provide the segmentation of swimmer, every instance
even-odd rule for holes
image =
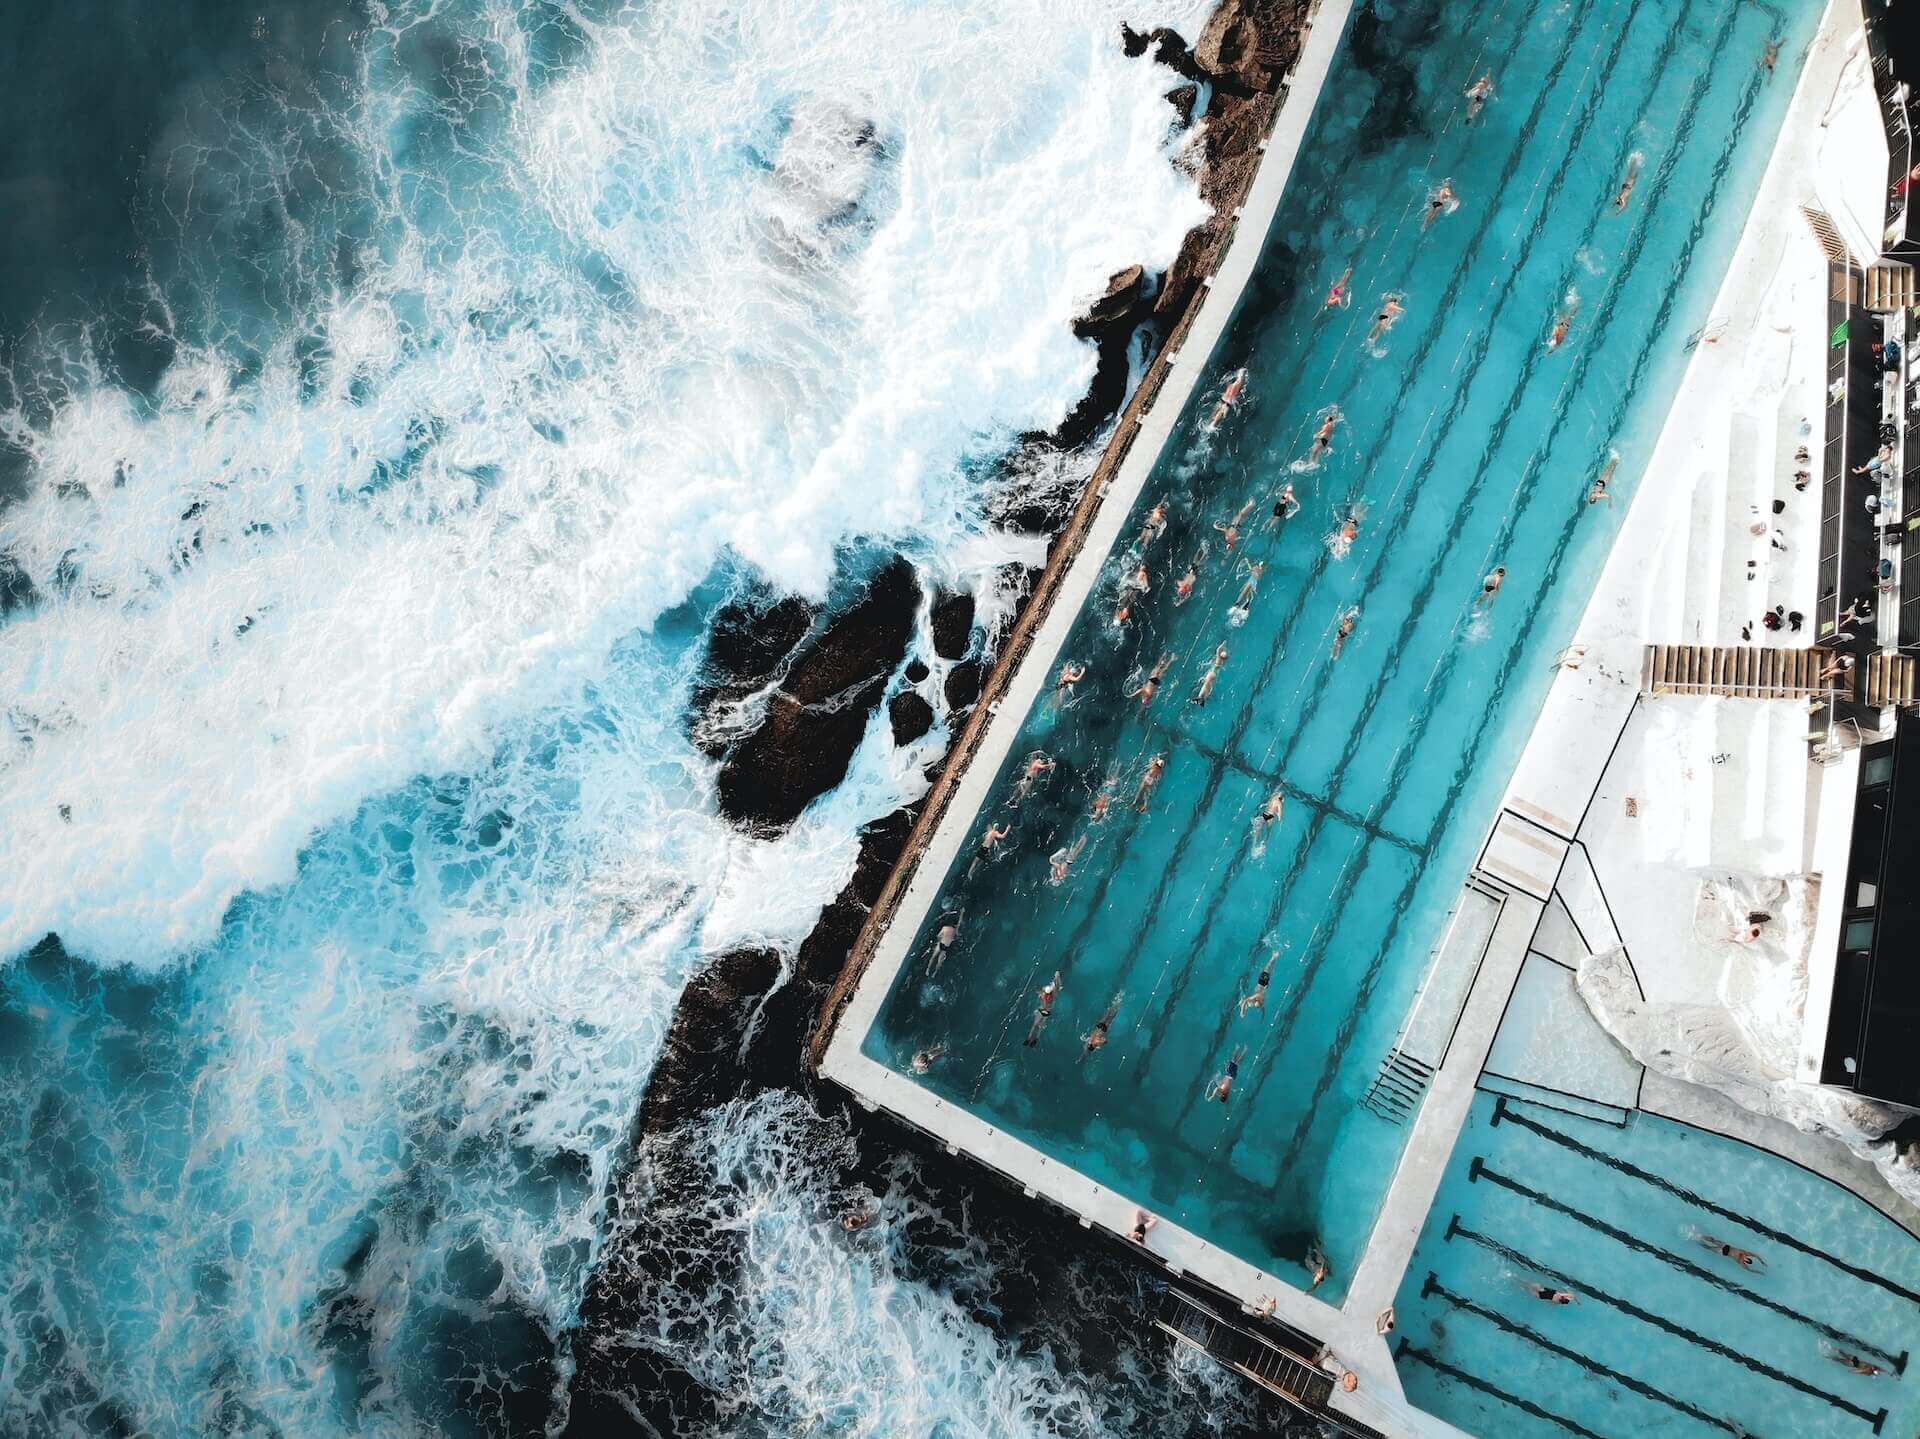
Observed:
[[[1350,305],[1352,297],[1349,285],[1354,267],[1348,266],[1330,289],[1323,305],[1323,312],[1336,308],[1344,308]]]
[[[1010,803],[1017,807],[1031,791],[1040,778],[1054,769],[1055,763],[1042,751],[1035,751],[1029,757],[1013,790]]]
[[[1569,1291],[1551,1288],[1532,1281],[1523,1281],[1522,1287],[1537,1299],[1563,1307],[1576,1303],[1576,1296]]]
[[[1364,501],[1356,501],[1349,504],[1346,517],[1341,521],[1336,530],[1329,534],[1326,542],[1334,559],[1344,559],[1350,552],[1366,514],[1366,505]]]
[[[873,1221],[875,1214],[871,1208],[864,1206],[844,1212],[840,1217],[839,1225],[845,1232],[854,1233],[864,1229]]]
[[[1174,603],[1176,607],[1185,603],[1190,597],[1197,581],[1197,568],[1191,564],[1176,585]]]
[[[1174,659],[1173,653],[1169,651],[1163,653],[1151,671],[1139,685],[1124,692],[1124,697],[1130,699],[1138,697],[1143,708],[1151,704],[1161,682]]]
[[[1157,1225],[1158,1219],[1141,1208],[1136,1208],[1134,1223],[1128,1237],[1134,1242],[1144,1246],[1149,1232]]]
[[[1458,194],[1452,186],[1450,178],[1446,178],[1429,193],[1423,221],[1423,231],[1429,228],[1441,215],[1451,213],[1459,207],[1460,201]]]
[[[1116,994],[1105,1011],[1089,1032],[1082,1036],[1084,1051],[1083,1057],[1092,1054],[1105,1046],[1108,1041],[1110,1027],[1116,1017],[1124,996],[1123,992]]]
[[[1280,953],[1276,950],[1269,958],[1256,980],[1254,989],[1238,1001],[1238,1013],[1242,1018],[1251,1010],[1257,1009],[1263,1012],[1275,964]]]
[[[1055,703],[1064,706],[1072,704],[1076,698],[1074,686],[1087,675],[1087,666],[1068,660],[1062,667],[1057,678],[1053,693]]]
[[[1374,345],[1389,332],[1397,321],[1405,312],[1405,308],[1397,296],[1390,294],[1384,298],[1382,309],[1376,314],[1372,328],[1368,334],[1366,342],[1369,347]]]
[[[1273,501],[1272,510],[1268,523],[1270,527],[1276,527],[1297,514],[1301,506],[1291,482],[1286,482]]]
[[[1252,822],[1252,852],[1257,857],[1264,853],[1270,829],[1281,820],[1284,808],[1285,796],[1282,790],[1276,789],[1264,804]]]
[[[1138,548],[1144,550],[1166,531],[1168,520],[1167,506],[1164,501],[1156,504],[1146,517],[1136,542]]]
[[[1760,62],[1770,80],[1775,71],[1776,65],[1783,42],[1778,38],[1770,39],[1763,52]]]
[[[1636,150],[1629,156],[1625,174],[1612,203],[1613,214],[1623,214],[1627,208],[1636,185],[1641,168],[1644,162],[1644,154]]]
[[[1134,804],[1135,811],[1143,814],[1147,812],[1150,797],[1165,771],[1167,763],[1166,757],[1162,753],[1151,758],[1137,788]]]
[[[1823,1345],[1823,1352],[1828,1358],[1849,1368],[1853,1373],[1866,1377],[1880,1377],[1885,1371],[1879,1366],[1871,1363],[1858,1356],[1830,1345]]]
[[[1332,646],[1332,657],[1335,661],[1340,657],[1345,643],[1354,631],[1360,611],[1359,607],[1355,605],[1346,610],[1339,620]]]
[[[1084,849],[1087,837],[1083,832],[1070,846],[1059,849],[1050,858],[1050,884],[1057,886],[1065,882],[1068,877],[1072,866]]]
[[[1570,289],[1561,309],[1556,316],[1545,346],[1549,353],[1556,351],[1566,340],[1579,309],[1579,297],[1576,291]]]
[[[1039,1003],[1030,1031],[1024,1042],[1026,1047],[1036,1046],[1043,1031],[1051,1017],[1053,1005],[1062,989],[1060,972],[1056,970],[1051,981],[1038,991]]]
[[[1122,589],[1145,593],[1149,592],[1151,588],[1150,572],[1146,564],[1142,563],[1135,570],[1132,575],[1122,582]]]
[[[1264,574],[1267,562],[1247,560],[1242,563],[1248,575],[1236,600],[1236,606],[1245,609],[1257,592],[1259,582]]]
[[[1096,793],[1091,804],[1089,815],[1090,821],[1094,823],[1102,822],[1107,816],[1112,800],[1109,781]]]
[[[1111,618],[1111,624],[1117,628],[1123,628],[1131,622],[1131,615],[1132,593],[1124,588]]]
[[[1207,704],[1228,657],[1228,646],[1223,643],[1218,646],[1214,655],[1198,683],[1189,703],[1203,706]]]
[[[1620,461],[1620,457],[1617,451],[1610,451],[1608,460],[1599,476],[1594,480],[1587,493],[1586,503],[1590,506],[1604,501],[1611,506],[1613,498],[1609,485]]]
[[[1243,368],[1234,373],[1228,381],[1205,426],[1208,431],[1216,429],[1240,399],[1244,391],[1248,372]]]
[[[1227,1064],[1224,1074],[1211,1084],[1206,1095],[1207,1100],[1217,1100],[1224,1104],[1229,1098],[1237,1075],[1240,1062],[1244,1055],[1245,1045],[1237,1046]]]
[[[952,914],[944,919],[932,943],[927,972],[929,976],[936,975],[957,939],[960,914]]]
[[[1330,1276],[1331,1270],[1328,1260],[1318,1242],[1315,1240],[1310,1242],[1306,1259],[1306,1265],[1311,1277],[1309,1292],[1316,1288]]]
[[[999,843],[1005,839],[1010,832],[1010,826],[990,824],[982,836],[978,852],[969,867],[969,879],[982,861],[991,861]]]
[[[1731,1259],[1750,1272],[1763,1273],[1766,1268],[1764,1260],[1754,1252],[1731,1244],[1709,1235],[1695,1233],[1691,1236],[1702,1246],[1720,1255]]]
[[[1230,553],[1240,538],[1240,527],[1257,505],[1257,501],[1250,499],[1241,508],[1230,521],[1223,524],[1216,522],[1212,528],[1223,536],[1224,548]]]
[[[1494,88],[1490,73],[1486,73],[1467,87],[1464,93],[1468,103],[1466,119],[1470,123],[1477,119],[1486,102],[1493,96]]]
[[[931,1068],[946,1052],[946,1045],[941,1041],[915,1052],[911,1060],[911,1068],[915,1074],[927,1074]]]
[[[1473,605],[1473,613],[1478,614],[1491,605],[1504,582],[1506,571],[1504,565],[1498,565],[1484,578],[1482,590]]]

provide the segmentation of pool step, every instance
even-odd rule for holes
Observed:
[[[1914,660],[1911,656],[1876,652],[1868,656],[1864,693],[1866,704],[1872,707],[1905,706],[1920,705],[1920,683],[1916,677]]]
[[[1764,648],[1749,646],[1666,645],[1648,644],[1644,652],[1641,693],[1652,696],[1669,694],[1775,700],[1787,700],[1836,695],[1850,700],[1853,696],[1853,676],[1848,672],[1823,682],[1819,674],[1832,652],[1819,649]]]
[[[1908,308],[1920,302],[1920,295],[1916,294],[1915,272],[1911,266],[1896,264],[1879,264],[1867,268],[1864,305],[1869,310],[1890,311]]]
[[[1480,1074],[1476,1087],[1482,1091],[1503,1096],[1494,1111],[1494,1123],[1498,1124],[1507,1102],[1514,1101],[1623,1129],[1630,1118],[1630,1111],[1622,1106],[1576,1094],[1557,1090],[1487,1071]]]
[[[1394,1048],[1383,1060],[1372,1084],[1360,1102],[1377,1115],[1396,1124],[1402,1123],[1417,1111],[1434,1074],[1433,1067]]]

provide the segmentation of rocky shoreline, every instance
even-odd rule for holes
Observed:
[[[742,949],[716,957],[685,989],[635,1121],[631,1165],[647,1182],[617,1184],[610,1206],[608,1248],[590,1283],[574,1345],[576,1422],[612,1395],[629,1416],[639,1394],[655,1394],[677,1418],[695,1401],[690,1375],[614,1337],[646,1322],[631,1276],[651,1261],[627,1239],[638,1216],[622,1211],[644,1193],[646,1206],[675,1208],[673,1185],[698,1182],[698,1167],[672,1159],[681,1134],[713,1107],[772,1089],[810,1089],[809,1050],[869,917],[904,886],[894,870],[916,828],[936,818],[983,728],[980,701],[997,693],[1033,634],[1146,410],[1165,379],[1165,361],[1156,358],[1128,398],[1129,352],[1143,326],[1156,357],[1177,346],[1232,232],[1303,38],[1310,0],[1222,0],[1192,47],[1171,30],[1121,31],[1127,54],[1167,67],[1178,124],[1199,124],[1200,190],[1212,210],[1161,277],[1134,266],[1115,275],[1105,293],[1074,326],[1099,349],[1099,364],[1088,394],[1053,435],[1026,437],[1023,450],[1077,451],[1124,410],[1099,462],[1070,505],[1031,504],[1001,522],[1050,539],[1048,566],[1007,578],[1022,596],[1019,613],[1003,637],[978,625],[971,595],[926,594],[910,562],[898,557],[867,579],[859,591],[818,609],[792,597],[746,594],[716,615],[707,667],[695,690],[688,723],[696,744],[717,761],[720,808],[731,822],[759,834],[777,834],[843,779],[873,715],[884,704],[896,746],[919,741],[944,717],[957,738],[928,771],[934,786],[920,802],[865,825],[853,875],[790,959],[771,950]],[[855,1113],[845,1115],[867,1155],[903,1148],[901,1132]],[[978,1177],[936,1153],[920,1156],[948,1183],[970,1191]],[[1057,1222],[1021,1207],[1005,1221],[1043,1229]]]

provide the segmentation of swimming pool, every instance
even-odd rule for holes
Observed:
[[[1731,1140],[1638,1112],[1622,1127],[1483,1093],[1460,1139],[1396,1301],[1395,1363],[1410,1400],[1469,1432],[1515,1436],[1647,1434],[1789,1436],[1906,1435],[1920,1423],[1920,1391],[1908,1370],[1920,1348],[1920,1243],[1862,1201],[1790,1162]],[[1701,1242],[1704,1237],[1748,1251],[1765,1267],[1751,1272]],[[1830,1356],[1846,1353],[1886,1372],[1859,1375]],[[1547,1303],[1530,1287],[1571,1296],[1571,1304]]]
[[[1112,557],[1062,656],[1085,675],[1035,706],[862,1047],[866,1054],[1231,1251],[1296,1278],[1315,1242],[1332,1262],[1324,1294],[1338,1298],[1364,1244],[1407,1131],[1356,1104],[1393,1039],[1550,678],[1550,661],[1584,602],[1620,517],[1586,495],[1617,450],[1612,491],[1629,496],[1745,216],[1818,15],[1729,0],[1489,0],[1473,5],[1378,0],[1355,13],[1254,276],[1190,411],[1181,418],[1128,526],[1135,546]],[[1470,124],[1463,86],[1491,73],[1495,98]],[[1036,1035],[1036,992],[1058,970],[1064,988]],[[1210,412],[1243,367],[1247,386],[1214,429]],[[1406,310],[1383,336],[1369,334],[1388,294]],[[1434,192],[1448,179],[1459,203],[1425,223]],[[1314,462],[1313,438],[1337,405],[1331,452]],[[1274,524],[1272,503],[1290,482],[1301,509]],[[1271,959],[1265,1007],[1238,1011]],[[1350,306],[1324,306],[1329,287],[1350,269]],[[1166,762],[1141,811],[1133,802],[1156,756]],[[1276,792],[1285,810],[1263,836],[1255,819]],[[1770,37],[1784,42],[1777,76],[1758,63]],[[1506,581],[1490,605],[1475,602],[1495,565]],[[1227,1103],[1206,1096],[1239,1055]],[[937,929],[957,916],[958,941],[938,957]],[[1350,548],[1329,541],[1349,515],[1359,516]],[[1622,214],[1611,203],[1630,172],[1636,181]],[[1104,1049],[1083,1042],[1110,1014]]]

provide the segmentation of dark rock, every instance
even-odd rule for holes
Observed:
[[[909,685],[918,685],[929,677],[930,671],[927,665],[921,659],[916,658],[909,661],[903,672],[903,677]]]
[[[904,747],[929,733],[933,727],[935,715],[932,705],[916,691],[906,690],[895,695],[888,703],[889,722],[896,747]]]
[[[1073,333],[1081,339],[1098,339],[1117,325],[1129,330],[1143,317],[1148,307],[1144,303],[1149,287],[1147,275],[1142,265],[1134,264],[1112,275],[1105,291],[1073,325]]]
[[[919,587],[910,563],[897,558],[876,577],[861,599],[818,628],[810,642],[793,657],[758,726],[730,745],[717,777],[720,810],[728,818],[763,831],[780,829],[791,823],[812,800],[840,783],[892,676],[904,658],[919,602]]]
[[[962,592],[942,596],[933,607],[931,615],[932,640],[936,654],[945,659],[956,660],[964,658],[969,651],[975,614],[975,600],[971,593]]]
[[[1136,59],[1151,50],[1154,62],[1164,65],[1187,78],[1197,80],[1208,78],[1206,72],[1196,63],[1193,52],[1183,37],[1169,27],[1157,27],[1144,33],[1136,31],[1124,22],[1121,27],[1123,54]]]
[[[774,986],[782,969],[780,955],[765,949],[743,949],[722,954],[692,979],[683,992],[663,1048],[648,1081],[641,1113],[641,1129],[651,1132],[672,1128],[740,1092],[742,1075],[737,1053],[758,999]]]
[[[777,598],[763,591],[731,600],[717,611],[711,625],[707,656],[691,690],[689,731],[696,745],[717,759],[740,730],[735,710],[742,700],[760,691],[777,678],[786,662],[808,634],[815,619],[813,608],[796,597]]]
[[[1219,88],[1249,94],[1271,88],[1274,78],[1262,62],[1260,52],[1260,24],[1246,0],[1221,0],[1210,16],[1193,51],[1193,60]]]
[[[1168,91],[1164,98],[1174,107],[1179,118],[1179,123],[1182,128],[1191,127],[1199,97],[1199,89],[1197,83],[1189,82]]]
[[[944,694],[950,711],[957,713],[971,707],[980,696],[983,674],[979,661],[969,660],[955,665],[949,672],[945,681]]]

